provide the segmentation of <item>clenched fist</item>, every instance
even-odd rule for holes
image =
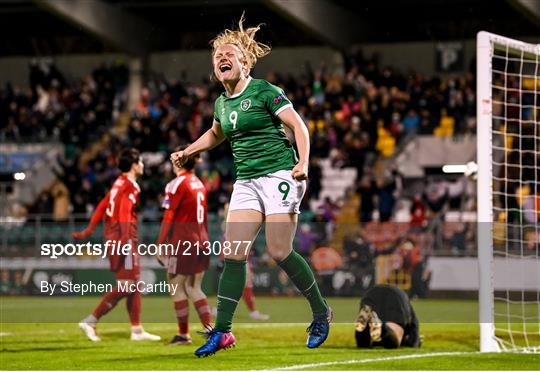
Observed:
[[[307,180],[308,176],[308,164],[299,162],[292,170],[292,177],[298,181],[300,181]]]
[[[186,156],[184,151],[179,151],[171,154],[170,159],[171,161],[176,167],[181,168],[186,163],[189,158],[189,157]]]

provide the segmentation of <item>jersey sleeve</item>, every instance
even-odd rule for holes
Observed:
[[[261,93],[261,97],[267,110],[273,115],[276,116],[288,107],[292,107],[292,103],[290,101],[286,96],[282,89],[272,84],[268,83],[266,89]]]
[[[167,242],[171,228],[172,222],[174,218],[174,211],[167,209],[164,214],[162,220],[160,228],[160,230],[158,238],[157,243],[160,244]]]
[[[166,190],[165,197],[162,203],[162,207],[167,211],[173,211],[173,212],[177,209],[180,204],[184,194],[185,190],[184,177],[180,177],[182,178],[177,179],[172,183],[167,186]]]
[[[99,203],[96,207],[90,219],[88,226],[80,233],[79,237],[85,237],[91,234],[99,224],[103,218],[107,208],[109,201],[110,193],[109,195],[109,191],[105,196]]]
[[[167,242],[171,231],[173,227],[175,214],[181,203],[185,189],[184,178],[180,178],[175,180],[167,185],[165,191],[165,197],[161,205],[165,210],[162,220],[158,240],[158,245]]]
[[[219,107],[223,104],[220,104],[221,99],[217,98],[214,104],[214,112],[213,117],[214,121],[220,124],[221,124],[219,117],[218,111],[218,107]]]
[[[103,218],[104,215],[108,204],[110,195],[109,192],[108,192],[96,207],[92,215],[90,220],[89,227],[90,231],[93,231],[95,228]]]

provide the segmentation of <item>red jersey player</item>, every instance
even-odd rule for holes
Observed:
[[[188,297],[193,303],[204,328],[210,328],[212,319],[211,313],[206,296],[201,288],[203,276],[209,265],[210,256],[203,248],[209,244],[207,225],[207,218],[206,189],[193,170],[199,158],[195,157],[184,164],[182,168],[173,167],[177,177],[167,184],[165,190],[165,197],[161,206],[165,209],[158,241],[159,244],[168,243],[175,247],[181,247],[175,252],[170,252],[166,265],[169,284],[177,284],[176,291],[171,293],[178,324],[178,334],[171,339],[170,344],[191,344],[188,321],[189,310]]]
[[[140,259],[135,248],[137,244],[137,218],[135,206],[141,189],[135,180],[143,174],[144,166],[139,152],[135,149],[124,149],[119,156],[118,165],[122,173],[116,180],[110,190],[100,202],[92,216],[88,227],[82,231],[73,233],[73,238],[84,239],[90,235],[103,218],[105,222],[104,236],[105,240],[120,241],[122,245],[130,243],[132,248],[131,254],[123,255],[114,252],[109,255],[110,268],[115,274],[117,285],[113,287],[113,290],[105,294],[99,304],[92,313],[78,324],[81,329],[91,341],[100,341],[95,329],[98,320],[116,306],[121,299],[126,297],[128,311],[131,324],[131,340],[135,341],[148,340],[160,340],[160,337],[145,332],[140,322],[141,302],[141,295],[139,291],[128,292],[122,289],[140,279]]]

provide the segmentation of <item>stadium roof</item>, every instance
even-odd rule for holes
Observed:
[[[399,1],[365,0],[360,1],[332,0],[116,0],[3,0],[0,4],[0,32],[5,36],[0,39],[0,55],[47,55],[76,53],[127,52],[208,48],[208,41],[224,28],[232,26],[244,10],[249,24],[266,23],[260,37],[275,46],[320,45],[329,44],[339,48],[354,43],[470,39],[481,29],[512,37],[540,35],[540,1],[518,0],[421,0]],[[71,10],[78,5],[82,6],[86,23],[74,18]],[[93,12],[93,8],[102,6],[104,13]],[[92,22],[103,34],[92,31]],[[68,10],[57,9],[65,3]],[[104,18],[95,15],[104,14]]]

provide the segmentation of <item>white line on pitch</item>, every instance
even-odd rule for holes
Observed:
[[[447,356],[453,356],[474,354],[478,354],[480,352],[437,352],[439,353],[434,353],[412,354],[396,356],[383,357],[367,359],[353,360],[340,361],[326,362],[306,364],[295,365],[270,369],[268,370],[294,370],[311,368],[315,368],[334,365],[361,364],[379,362],[400,360],[413,359]]]

